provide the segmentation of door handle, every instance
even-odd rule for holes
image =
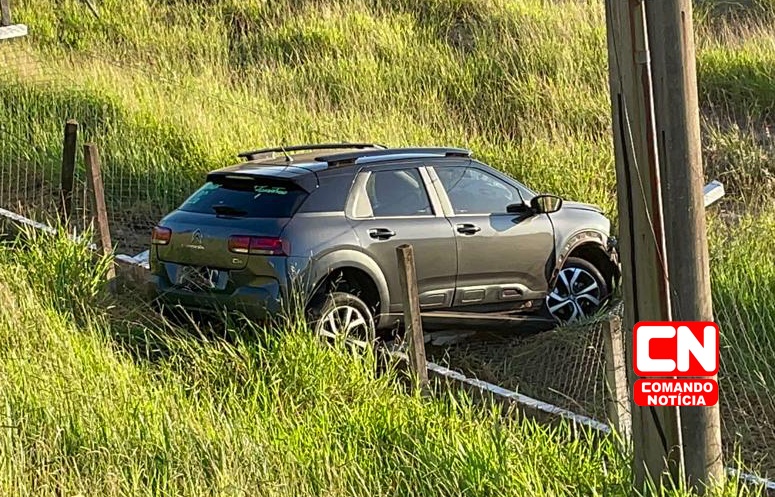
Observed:
[[[481,228],[472,224],[458,224],[456,227],[458,232],[464,234],[474,234],[482,230],[481,229]]]
[[[374,239],[382,240],[386,240],[396,235],[395,231],[385,228],[373,228],[368,231],[370,237]]]

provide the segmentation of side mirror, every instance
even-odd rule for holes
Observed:
[[[560,210],[563,202],[561,197],[549,194],[541,194],[532,198],[530,202],[530,206],[533,211],[537,213],[553,213]]]
[[[506,207],[506,212],[510,214],[522,214],[531,213],[533,210],[531,206],[523,202],[511,204]]]

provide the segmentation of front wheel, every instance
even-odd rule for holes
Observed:
[[[360,299],[354,295],[342,292],[333,292],[327,295],[322,295],[315,301],[310,304],[309,311],[309,321],[315,334],[329,341],[335,342],[341,340],[348,344],[362,349],[366,349],[373,346],[375,342],[375,326],[373,316],[367,305]]]
[[[608,284],[599,270],[591,263],[583,259],[571,257],[567,259],[557,277],[553,288],[546,298],[546,310],[551,317],[559,323],[571,323],[594,315],[602,306],[609,293]]]

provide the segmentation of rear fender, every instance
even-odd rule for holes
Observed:
[[[362,252],[354,249],[341,249],[326,254],[320,257],[309,260],[306,269],[303,273],[304,286],[310,296],[319,290],[325,279],[338,269],[351,268],[360,270],[370,277],[375,284],[379,294],[379,311],[381,315],[388,313],[390,300],[387,283],[377,263]]]

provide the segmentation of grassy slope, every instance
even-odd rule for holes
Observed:
[[[5,45],[0,53],[0,118],[4,140],[0,164],[57,165],[63,118],[75,117],[102,147],[114,212],[153,212],[152,204],[168,210],[187,194],[205,170],[231,162],[236,150],[281,142],[344,140],[372,140],[394,144],[444,144],[472,146],[479,156],[535,187],[602,204],[612,215],[615,204],[611,157],[603,12],[600,2],[566,2],[471,0],[288,2],[280,5],[246,0],[99,2],[100,20],[93,18],[81,0],[64,0],[56,6],[41,0],[19,0],[14,15],[31,27],[27,41]],[[730,211],[771,201],[775,147],[766,126],[775,106],[775,23],[771,3],[760,1],[740,12],[726,12],[706,2],[698,11],[699,74],[708,176],[722,179],[736,202],[727,204]],[[713,266],[717,308],[726,328],[740,330],[728,337],[727,369],[753,386],[772,388],[775,371],[766,365],[775,347],[775,325],[768,307],[775,268],[775,248],[758,237],[759,225],[775,226],[771,213],[746,218],[732,229],[719,222],[714,225]],[[72,426],[64,432],[70,437],[99,426],[90,422],[87,427]],[[17,363],[16,375],[38,374],[35,363],[27,370]],[[106,352],[102,341],[84,360]],[[95,324],[86,330],[101,337],[105,327]],[[57,413],[58,404],[46,404],[41,412]],[[23,311],[43,320],[34,306]],[[142,389],[127,398],[136,403]]]
[[[150,170],[154,184],[162,171],[182,176],[166,179],[152,197],[164,201],[170,187],[176,203],[204,170],[232,161],[236,150],[281,142],[364,139],[396,144],[445,144],[471,146],[479,156],[539,188],[599,203],[612,213],[615,205],[610,147],[605,38],[602,6],[591,2],[563,2],[475,0],[404,2],[361,1],[307,2],[274,5],[234,0],[183,6],[185,2],[102,2],[100,21],[91,16],[82,1],[70,0],[54,11],[46,2],[20,1],[17,16],[31,24],[33,55],[14,55],[14,66],[26,81],[56,82],[70,89],[27,88],[6,98],[21,105],[6,109],[6,115],[37,114],[36,129],[26,130],[40,146],[33,158],[51,162],[57,157],[62,114],[80,117],[125,174],[144,180]],[[703,102],[709,103],[708,125],[714,128],[708,148],[724,148],[737,134],[727,126],[730,114],[744,118],[767,116],[773,109],[772,80],[775,69],[771,23],[765,18],[742,30],[702,24],[699,67]],[[729,167],[728,158],[721,153],[711,169]],[[771,166],[771,149],[764,160]],[[756,143],[743,145],[758,151]]]
[[[0,409],[0,494],[17,496],[106,495],[272,495],[276,496],[365,495],[628,495],[628,466],[609,439],[594,445],[574,440],[566,428],[548,429],[528,423],[500,422],[497,413],[474,410],[467,402],[449,397],[431,401],[404,394],[391,373],[376,379],[369,374],[372,362],[338,349],[317,346],[303,328],[287,328],[281,336],[241,327],[240,338],[229,343],[206,334],[198,337],[115,318],[91,307],[100,297],[98,282],[104,275],[104,262],[95,268],[86,249],[61,239],[37,239],[29,251],[0,247]],[[78,277],[79,285],[68,284],[64,278]]]
[[[100,2],[100,20],[91,15],[81,0],[66,0],[56,9],[39,0],[18,1],[17,17],[30,25],[32,36],[6,51],[7,69],[0,77],[20,76],[21,85],[0,85],[5,106],[0,109],[0,120],[15,139],[0,154],[0,164],[22,156],[29,163],[54,165],[58,162],[62,119],[78,117],[88,137],[102,144],[109,195],[116,217],[129,213],[157,215],[174,207],[199,182],[203,171],[233,162],[235,151],[268,144],[335,140],[371,140],[393,144],[445,144],[471,146],[479,156],[538,189],[598,203],[615,217],[615,193],[610,138],[603,9],[600,2],[465,0],[296,2],[273,3],[236,0]],[[758,0],[736,6],[704,1],[697,8],[698,65],[708,177],[723,180],[730,198],[724,209],[734,213],[772,205],[775,156],[770,120],[775,108],[775,9],[770,1]],[[728,317],[747,301],[768,302],[759,292],[775,262],[765,262],[767,272],[750,271],[750,249],[728,251],[720,241],[738,235],[754,244],[756,223],[773,224],[772,213],[757,216],[734,226],[716,223],[712,239],[717,299]],[[750,310],[747,318],[722,323],[755,343],[761,326]],[[775,246],[758,247],[764,261],[775,261]],[[762,364],[770,350],[754,355],[751,364]],[[775,372],[764,371],[770,385],[775,379]],[[765,328],[775,338],[770,319]]]

